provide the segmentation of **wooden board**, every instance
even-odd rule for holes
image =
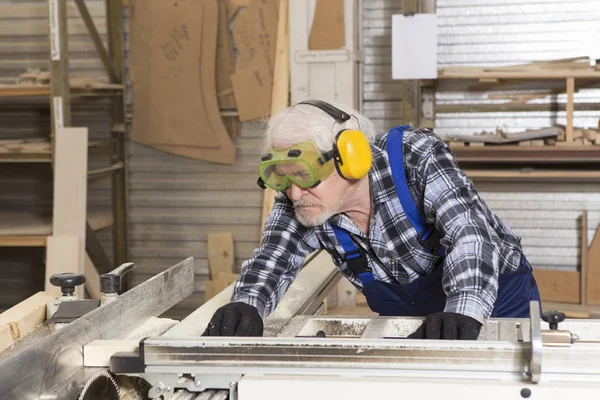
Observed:
[[[344,0],[317,0],[315,10],[309,41],[309,50],[332,50],[339,49],[345,46],[345,32],[344,9]]]
[[[580,247],[581,251],[580,262],[580,287],[581,289],[580,304],[586,305],[588,300],[588,284],[589,280],[588,257],[588,237],[587,233],[588,227],[588,214],[585,209],[582,213],[580,223]]]
[[[578,304],[580,301],[580,272],[570,272],[551,270],[546,270],[534,269],[533,273],[539,289],[542,301],[549,302],[571,303]]]
[[[50,236],[47,238],[46,251],[46,259],[45,280],[44,278],[45,291],[53,293],[60,293],[60,288],[52,285],[49,280],[52,275],[65,272],[81,273],[85,273],[85,265],[80,267],[80,259],[84,257],[80,253],[84,250],[79,236]],[[78,297],[83,299],[83,291],[81,287],[77,287],[77,293]]]
[[[289,46],[289,20],[288,16],[289,10],[289,0],[280,0],[277,30],[277,40],[275,56],[274,82],[272,91],[270,115],[275,115],[282,111],[289,106],[290,101],[289,96],[290,75]],[[268,217],[272,209],[277,192],[267,187],[263,194],[263,201],[261,217],[261,232]]]
[[[587,261],[588,265],[588,303],[600,305],[600,226],[598,226],[595,233],[588,251],[588,257]]]
[[[204,65],[201,60],[207,58],[215,60],[214,49],[212,54],[203,49],[206,32],[202,23],[205,16],[204,2],[197,1],[177,3],[158,1],[146,1],[132,0],[131,33],[131,70],[135,102],[133,112],[133,140],[153,145],[192,146],[218,149],[219,145],[216,135],[209,129],[200,129],[208,125],[208,118],[204,105],[205,100],[198,74]],[[216,44],[216,29],[211,34]]]
[[[274,63],[277,39],[278,1],[274,0],[251,1],[249,7],[240,10],[233,23],[233,37],[238,53],[235,69],[235,73],[231,77],[240,121],[253,121],[268,118],[270,109],[273,80]],[[248,29],[249,25],[254,29]]]
[[[83,347],[83,367],[110,367],[110,359],[116,352],[134,352],[138,350],[139,346],[139,340],[125,340],[127,339],[118,340],[114,339],[110,340],[102,340],[100,339],[92,341]]]
[[[444,135],[443,139],[454,142],[455,141],[459,141],[468,142],[472,144],[484,142],[487,143],[512,143],[529,140],[546,138],[551,137],[555,137],[561,134],[562,130],[560,127],[549,127],[536,130],[528,130],[523,132],[511,133],[504,133],[503,135],[491,134],[461,135]]]
[[[566,109],[567,125],[565,133],[566,133],[566,142],[569,143],[573,141],[573,131],[574,115],[573,117],[574,109],[574,98],[575,82],[574,78],[570,77],[567,80],[567,100]]]
[[[88,137],[88,128],[63,128],[57,130],[55,140],[54,184],[53,195],[52,236],[74,236],[79,238],[78,243],[72,242],[76,247],[63,247],[67,242],[61,242],[61,248],[65,251],[69,250],[77,253],[77,265],[69,265],[70,270],[65,270],[60,257],[71,258],[75,255],[67,254],[62,254],[56,257],[49,257],[46,264],[46,280],[55,272],[75,272],[80,273],[84,272],[87,207]],[[83,298],[83,288],[79,287],[75,292]]]
[[[201,2],[165,3],[154,0],[150,2],[133,0],[132,5],[135,10],[131,19],[132,61],[132,76],[134,91],[135,102],[133,128],[133,140],[172,154],[222,164],[232,164],[235,160],[235,147],[224,125],[219,110],[215,73],[219,9],[217,0],[205,0]]]
[[[35,215],[28,213],[11,213],[9,214],[0,214],[0,247],[42,247],[46,246],[47,239],[52,233],[52,217],[49,215]],[[93,230],[97,231],[112,226],[113,222],[113,216],[111,212],[106,212],[102,211],[88,214],[88,221]]]
[[[4,349],[27,334],[46,320],[46,303],[56,297],[54,293],[45,292],[39,292],[12,307],[0,315],[0,351]],[[7,336],[7,327],[10,334],[10,340]]]
[[[234,250],[233,235],[230,233],[217,233],[208,235],[208,252],[209,266],[212,279],[216,280],[220,273],[227,274],[233,273],[234,263],[235,257]]]

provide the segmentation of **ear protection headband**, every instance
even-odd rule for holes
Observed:
[[[341,177],[348,180],[355,180],[364,177],[369,171],[372,165],[372,154],[370,145],[367,138],[363,132],[359,130],[342,129],[338,132],[335,139],[331,156],[334,160],[335,167]],[[314,106],[325,112],[333,118],[340,124],[351,119],[351,115],[341,110],[326,102],[318,100],[307,100],[297,104],[306,104]]]

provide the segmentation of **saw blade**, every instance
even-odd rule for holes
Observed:
[[[106,371],[102,370],[87,381],[82,390],[78,400],[119,400],[120,396],[118,386],[111,374]]]

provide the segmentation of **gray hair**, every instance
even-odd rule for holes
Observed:
[[[348,120],[340,124],[327,113],[315,106],[306,104],[296,104],[275,115],[269,120],[262,144],[261,154],[266,154],[271,148],[285,148],[300,143],[311,140],[320,152],[328,152],[332,150],[337,133],[343,129],[360,130],[365,134],[369,142],[373,142],[376,136],[374,125],[368,118],[360,114],[355,110],[343,104],[331,101],[326,102],[353,116]]]

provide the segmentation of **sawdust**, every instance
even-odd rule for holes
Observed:
[[[319,319],[311,321],[310,330],[315,332],[323,331],[326,337],[331,336],[348,336],[350,337],[361,336],[366,327],[366,322],[349,321],[339,320],[317,320]],[[300,336],[304,335],[303,334],[302,330],[299,335]]]
[[[179,321],[167,318],[150,317],[145,323],[138,327],[128,335],[125,339],[140,340],[147,337],[160,336],[169,329],[179,322]]]
[[[47,336],[51,333],[49,328],[46,324],[42,324],[35,328],[30,332],[26,335],[22,337],[10,346],[0,352],[0,360],[7,358],[19,351],[27,347],[32,344],[37,342]]]

